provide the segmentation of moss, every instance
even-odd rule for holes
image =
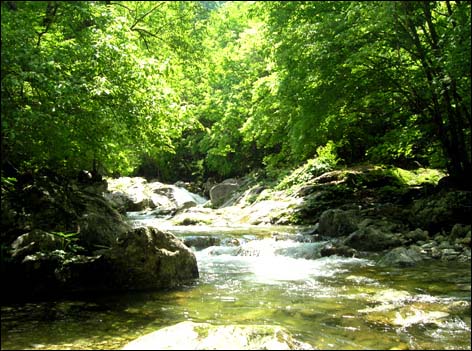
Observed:
[[[378,191],[378,193],[381,199],[385,199],[396,198],[400,197],[404,195],[408,192],[407,188],[403,186],[392,186],[386,185],[388,186],[381,187]]]
[[[286,175],[281,179],[275,188],[277,190],[285,190],[297,185],[303,184],[311,179],[329,171],[330,171],[334,168],[326,163],[320,162],[317,158],[309,160],[304,164]]]
[[[394,175],[403,182],[408,185],[411,186],[427,184],[432,184],[436,185],[441,178],[445,176],[445,173],[439,170],[435,169],[419,168],[415,170],[406,170],[401,168],[395,167],[390,170],[393,175]]]
[[[375,188],[387,186],[401,186],[405,183],[401,180],[388,169],[384,169],[380,168],[379,169],[375,169],[364,172],[349,172],[346,176],[346,181],[349,186],[356,189],[367,188]]]

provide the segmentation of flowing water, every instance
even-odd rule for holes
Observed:
[[[200,278],[180,288],[168,291],[131,293],[16,304],[2,304],[1,349],[117,349],[134,339],[149,332],[187,320],[217,324],[273,324],[285,327],[298,339],[320,349],[471,349],[471,282],[470,263],[457,263],[434,261],[412,268],[381,268],[376,266],[374,260],[333,256],[321,258],[318,251],[323,242],[314,242],[310,236],[303,234],[303,228],[289,227],[246,227],[242,228],[180,227],[167,226],[168,230],[190,243],[205,239],[213,245],[208,247],[195,245],[194,249],[198,262]],[[155,224],[155,220],[141,213],[132,215],[136,225]]]

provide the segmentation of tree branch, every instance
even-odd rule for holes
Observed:
[[[135,18],[135,22],[133,24],[130,28],[132,31],[136,25],[140,22],[147,16],[153,12],[158,8],[165,4],[165,2],[161,2],[156,5],[151,9],[138,18]]]
[[[41,46],[40,45],[42,36],[47,33],[56,15],[57,9],[59,8],[59,4],[55,2],[48,1],[46,10],[45,15],[43,19],[43,25],[45,25],[45,29],[41,32],[36,32],[38,35],[37,47]]]

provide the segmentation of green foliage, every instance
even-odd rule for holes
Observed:
[[[447,167],[449,174],[466,174],[471,170],[470,117],[470,41],[471,19],[470,2],[330,2],[219,2],[177,1],[63,2],[22,2],[2,2],[1,112],[2,134],[2,163],[9,162],[21,170],[46,167],[69,171],[100,164],[102,172],[128,174],[145,171],[165,180],[219,178],[238,176],[264,166],[269,174],[278,175],[281,168],[292,169],[316,157],[318,164],[331,168],[341,161],[351,163],[366,161],[396,164],[419,162],[425,166]]]
[[[17,182],[17,179],[13,177],[3,177],[2,175],[1,180],[1,185],[2,193],[5,192],[9,192],[14,191],[16,182]]]
[[[326,145],[318,147],[316,153],[317,153],[317,157],[309,159],[301,166],[290,172],[279,173],[278,175],[280,180],[276,187],[279,190],[287,189],[296,185],[305,183],[314,178],[332,170],[336,167],[339,161],[336,155],[335,145],[332,141],[328,141]]]
[[[198,7],[195,3],[175,2],[122,2],[110,4],[86,2],[17,2],[17,10],[11,10],[2,2],[2,90],[2,141],[7,159],[24,168],[49,166],[58,169],[91,168],[94,161],[98,161],[104,171],[130,172],[139,162],[138,155],[144,151],[155,150],[159,152],[173,150],[173,139],[179,138],[189,119],[183,116],[184,103],[173,86],[182,73],[174,64],[196,57],[198,50],[192,50],[192,33],[196,32],[195,24]]]
[[[282,190],[287,189],[295,185],[305,183],[314,178],[320,175],[329,171],[333,170],[333,166],[327,163],[326,164],[324,159],[312,158],[314,159],[310,159],[304,164],[288,174],[284,176],[276,187],[277,190]]]
[[[328,167],[333,168],[338,164],[339,160],[336,154],[336,148],[335,144],[331,141],[328,141],[326,145],[325,146],[321,146],[316,149],[318,163],[322,164],[326,164]]]
[[[62,247],[61,248],[62,251],[74,253],[79,253],[85,249],[77,243],[79,239],[78,235],[80,234],[77,232],[68,233],[62,232],[51,232],[51,233],[59,238],[60,238]]]
[[[205,132],[198,144],[200,148],[201,153],[205,155],[205,166],[207,170],[221,177],[227,177],[247,172],[260,163],[261,156],[254,139],[245,137],[243,127],[246,120],[250,115],[252,106],[251,96],[252,86],[264,69],[265,63],[261,51],[264,45],[261,39],[261,24],[257,19],[253,20],[249,17],[249,11],[251,4],[244,2],[228,2],[212,13],[209,19],[210,30],[205,41],[208,59],[206,73],[208,80],[203,83],[207,85],[203,100],[200,104],[200,121],[205,128]]]
[[[441,145],[449,162],[464,170],[470,166],[470,146],[463,143],[470,135],[470,102],[470,93],[457,87],[464,82],[470,83],[470,3],[386,2],[271,2],[259,4],[260,10],[267,14],[267,37],[274,45],[273,56],[278,79],[275,95],[283,111],[282,124],[286,126],[285,149],[294,160],[304,160],[328,140],[333,140],[338,146],[339,155],[348,163],[365,159],[366,152],[378,159],[391,160],[403,159],[414,160],[419,158],[428,161],[431,149]],[[456,49],[460,40],[461,50]],[[456,144],[449,138],[456,138]]]

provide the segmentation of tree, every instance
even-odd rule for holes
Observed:
[[[195,163],[200,166],[202,157],[205,176],[228,177],[243,174],[260,164],[261,154],[257,148],[255,141],[244,137],[243,126],[251,114],[252,104],[251,100],[253,85],[260,75],[264,74],[266,62],[262,54],[261,25],[259,19],[249,17],[249,11],[252,4],[245,2],[227,2],[211,12],[206,23],[207,29],[202,44],[205,51],[205,57],[197,73],[199,77],[193,77],[193,82],[197,84],[197,91],[193,91],[195,96],[193,114],[199,121],[198,128],[183,141],[189,146],[181,150],[186,154],[194,154]]]
[[[448,170],[451,176],[468,181],[472,172],[470,136],[471,120],[470,107],[470,32],[471,28],[470,17],[470,2],[435,2],[423,1],[421,2],[402,2],[398,4],[394,18],[400,35],[403,40],[399,44],[413,59],[421,65],[421,72],[423,84],[426,89],[422,91],[412,85],[411,90],[414,100],[423,105],[423,111],[432,121],[447,158]]]
[[[2,2],[2,164],[9,162],[20,168],[38,168],[47,165],[65,170],[91,167],[95,159],[109,172],[131,173],[139,167],[154,170],[167,180],[212,176],[223,177],[236,176],[263,166],[273,169],[296,166],[318,155],[319,148],[326,145],[347,163],[363,161],[393,163],[418,162],[448,169],[450,176],[466,178],[471,173],[470,115],[470,2],[411,2],[298,2],[104,1],[63,2],[59,1],[11,2]]]
[[[14,9],[6,3],[2,3],[2,112],[2,162],[8,161],[20,168],[40,168],[46,166],[58,169],[71,170],[90,167],[97,160],[105,171],[130,172],[138,163],[140,153],[173,149],[172,139],[178,138],[188,121],[183,120],[182,103],[175,81],[175,67],[198,54],[198,50],[192,50],[191,32],[199,32],[194,23],[199,9],[196,3],[178,2],[63,2],[50,1],[46,2],[15,2]]]
[[[443,150],[450,175],[469,174],[470,168],[470,99],[470,3],[460,2],[273,2],[259,5],[268,15],[268,40],[272,40],[279,83],[277,93],[288,134],[286,148],[292,156],[301,160],[314,154],[317,146],[324,144],[328,140],[334,140],[342,157],[349,162],[364,160],[366,155],[386,161],[417,158],[431,162],[431,153]]]

